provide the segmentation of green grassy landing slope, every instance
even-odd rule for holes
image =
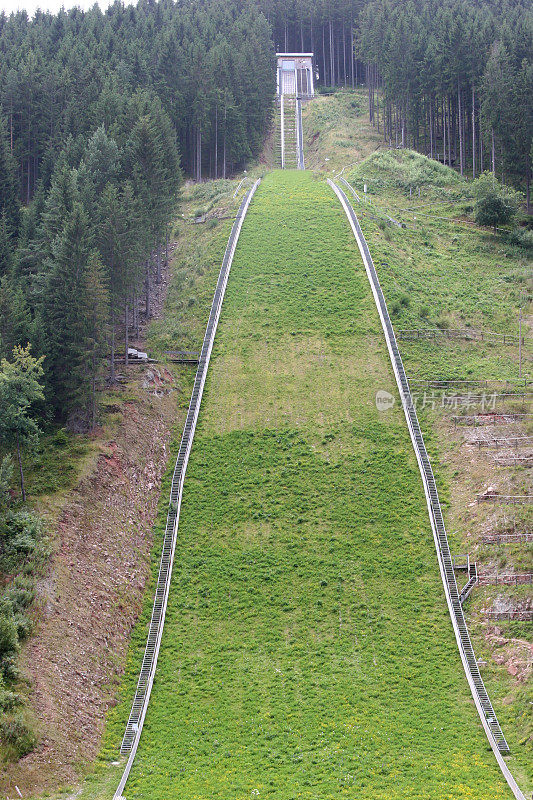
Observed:
[[[480,800],[510,797],[482,731],[462,671],[442,591],[421,485],[403,418],[397,407],[384,415],[377,412],[374,400],[377,389],[393,390],[392,374],[368,283],[349,227],[333,192],[306,173],[269,174],[255,196],[243,228],[230,279],[186,483],[169,608],[155,685],[137,759],[125,792],[127,800],[217,800],[318,798]]]

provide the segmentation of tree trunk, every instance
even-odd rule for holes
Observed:
[[[219,178],[218,177],[218,105],[216,105],[215,110],[215,152],[214,156],[215,166],[215,179]],[[168,234],[167,236],[167,262],[168,260]]]
[[[377,132],[380,133],[380,128],[379,105],[379,74],[377,64],[375,70],[375,77],[376,95],[375,93],[376,99],[376,108],[377,128]]]
[[[351,20],[350,25],[350,66],[351,88],[353,89],[355,88],[354,75],[354,45],[353,24],[353,20]]]
[[[461,91],[458,85],[458,113],[459,135],[460,166],[460,173],[463,177],[464,169],[464,161],[463,138],[463,116],[461,100]]]
[[[334,51],[333,30],[332,21],[330,18],[329,23],[329,44],[330,66],[330,86],[334,88],[335,86],[335,72]]]
[[[147,259],[146,262],[145,285],[145,312],[146,320],[148,321],[151,315],[151,305],[150,282],[150,259]]]
[[[20,479],[21,493],[23,502],[27,501],[26,500],[26,495],[25,488],[23,471],[21,453],[20,443],[20,439],[17,434],[17,454],[19,469]]]
[[[129,352],[128,354],[129,346],[129,313],[128,299],[126,295],[125,300],[124,314],[125,326],[125,366],[129,366]]]
[[[443,102],[442,111],[442,163],[446,165],[446,104],[447,103]]]
[[[201,128],[199,125],[196,130],[196,178],[197,182],[201,182],[202,178],[202,135]]]
[[[448,96],[447,122],[448,142],[448,157],[449,165],[451,168],[451,133],[450,124],[451,108],[450,99]]]
[[[156,252],[156,284],[160,286],[162,279],[162,270],[161,247],[161,242],[162,241],[158,240]]]
[[[472,161],[473,179],[477,178],[476,177],[476,139],[475,116],[475,91],[473,86],[472,88]]]
[[[346,39],[345,26],[344,21],[342,26],[343,48],[343,60],[344,82],[345,89],[347,85],[347,79],[346,56]]]
[[[432,98],[430,98],[429,109],[429,123],[430,145],[430,158],[433,158],[433,103]]]
[[[495,141],[494,130],[492,127],[491,134],[491,140],[492,156],[491,161],[492,159],[492,170],[494,177],[495,175]]]
[[[116,378],[115,371],[115,312],[113,306],[111,313],[111,346],[110,369],[110,377],[112,382],[115,383]]]
[[[322,53],[323,69],[322,83],[325,87],[327,83],[326,76],[326,59],[325,36],[325,26],[323,23],[322,28]]]
[[[225,96],[224,117],[224,126],[223,149],[223,178],[226,179],[226,141],[227,119],[227,99]]]

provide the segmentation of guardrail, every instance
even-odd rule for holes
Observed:
[[[464,669],[480,719],[503,775],[517,800],[526,800],[502,756],[510,751],[483,683],[466,624],[455,577],[453,565],[435,480],[429,460],[413,403],[407,378],[384,297],[369,249],[354,211],[344,192],[329,178],[328,183],[339,199],[347,216],[360,250],[382,325],[402,404],[423,482],[438,558],[442,581],[454,631]]]
[[[174,557],[184,479],[193,440],[210,359],[232,261],[244,218],[251,200],[259,184],[259,178],[244,197],[232,228],[221,267],[201,351],[193,388],[172,480],[169,506],[160,565],[146,645],[136,690],[121,747],[121,755],[130,755],[113,800],[120,800],[136,754],[152,688],[163,631]]]

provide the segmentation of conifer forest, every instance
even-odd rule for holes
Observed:
[[[102,367],[104,350],[115,349],[117,321],[138,324],[135,298],[143,296],[150,317],[150,282],[160,280],[160,266],[181,180],[226,177],[258,155],[270,115],[275,82],[273,67],[275,50],[314,51],[320,86],[331,89],[367,83],[371,118],[386,142],[416,149],[474,176],[488,169],[529,194],[531,167],[533,67],[531,61],[533,27],[531,6],[521,0],[501,2],[357,0],[318,4],[275,2],[209,2],[146,2],[124,7],[118,2],[105,11],[47,13],[0,15],[0,194],[1,354],[5,356],[30,341],[33,356],[44,355],[45,394],[51,413],[64,419],[74,412],[89,421],[93,416],[95,375]],[[70,364],[68,377],[60,365]]]

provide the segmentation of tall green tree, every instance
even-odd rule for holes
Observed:
[[[14,348],[12,360],[2,359],[0,363],[0,443],[7,448],[16,448],[19,470],[22,500],[26,499],[22,459],[23,448],[31,441],[35,441],[39,434],[39,427],[32,409],[33,405],[44,398],[42,380],[43,375],[42,358],[33,358],[29,345],[25,348],[18,346]]]

